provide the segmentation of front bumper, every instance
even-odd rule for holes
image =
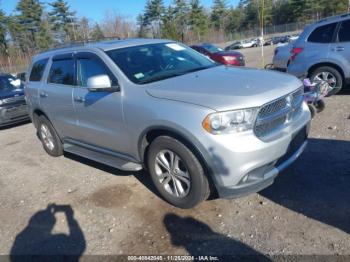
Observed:
[[[0,106],[0,127],[3,127],[9,125],[26,121],[30,119],[28,113],[28,109],[26,104],[24,103],[20,103],[22,104],[8,105],[4,105]]]
[[[276,176],[284,169],[296,160],[303,151],[307,143],[306,138],[308,133],[311,117],[307,105],[303,102],[303,108],[299,116],[290,125],[285,127],[267,140],[262,140],[256,137],[252,132],[232,135],[212,135],[206,141],[206,148],[210,158],[207,162],[213,173],[213,179],[218,193],[220,197],[238,197],[252,193],[263,189],[272,184]],[[295,145],[294,141],[297,137],[299,142]],[[305,136],[299,136],[304,132]]]

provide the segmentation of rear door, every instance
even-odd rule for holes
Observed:
[[[107,75],[110,79],[113,87],[119,85],[116,78],[106,64],[95,54],[88,52],[82,52],[75,55],[76,59],[77,73],[77,88],[74,89],[73,95],[74,105],[78,122],[78,128],[81,135],[81,141],[85,143],[118,152],[126,152],[128,149],[128,133],[123,121],[122,100],[122,92],[97,91],[90,91],[87,87],[87,81],[89,77],[101,75]]]
[[[75,65],[72,53],[62,55],[54,56],[49,65],[49,70],[47,79],[47,83],[43,83],[40,88],[39,91],[40,106],[48,116],[53,125],[61,138],[74,138],[78,135],[76,131],[76,119],[73,107],[72,99],[72,95],[75,84]]]
[[[314,29],[309,36],[307,40],[308,43],[305,45],[305,49],[302,53],[305,59],[309,59],[309,61],[318,62],[326,61],[328,58],[330,50],[332,43],[335,41],[337,24],[335,21],[335,23],[325,24],[327,25],[320,26]],[[315,57],[320,61],[314,61]]]
[[[332,56],[334,56],[338,59],[341,64],[342,62],[342,68],[347,69],[350,71],[350,20],[345,20],[339,24],[339,28],[335,43],[332,43],[331,48]]]

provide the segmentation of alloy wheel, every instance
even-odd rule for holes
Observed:
[[[155,170],[158,177],[159,182],[163,187],[169,194],[178,198],[182,198],[186,197],[189,193],[191,186],[191,181],[190,176],[188,170],[185,165],[184,161],[174,152],[167,149],[168,150],[163,150],[158,153],[155,160]]]

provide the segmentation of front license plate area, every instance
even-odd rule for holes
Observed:
[[[277,161],[276,166],[277,166],[289,159],[296,151],[300,148],[307,138],[308,134],[307,133],[307,127],[304,127],[299,131],[293,134],[293,137],[291,142],[285,155],[284,155]]]

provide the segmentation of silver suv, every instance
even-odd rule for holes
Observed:
[[[46,152],[53,156],[61,156],[64,151],[79,155],[123,170],[136,171],[146,167],[156,187],[165,200],[178,207],[189,208],[206,199],[210,193],[217,194],[221,197],[235,197],[258,191],[272,184],[278,173],[294,161],[305,149],[310,113],[303,100],[303,85],[297,78],[280,73],[249,69],[241,69],[220,65],[182,44],[166,40],[130,39],[126,40],[93,43],[83,46],[53,50],[34,56],[29,75],[36,74],[35,81],[28,78],[25,90],[32,120]]]
[[[300,78],[307,76],[314,80],[324,80],[328,82],[332,88],[331,95],[339,92],[341,88],[350,83],[350,14],[343,15],[322,20],[307,27],[296,41],[291,52],[290,63],[288,67],[287,72],[292,74]]]

